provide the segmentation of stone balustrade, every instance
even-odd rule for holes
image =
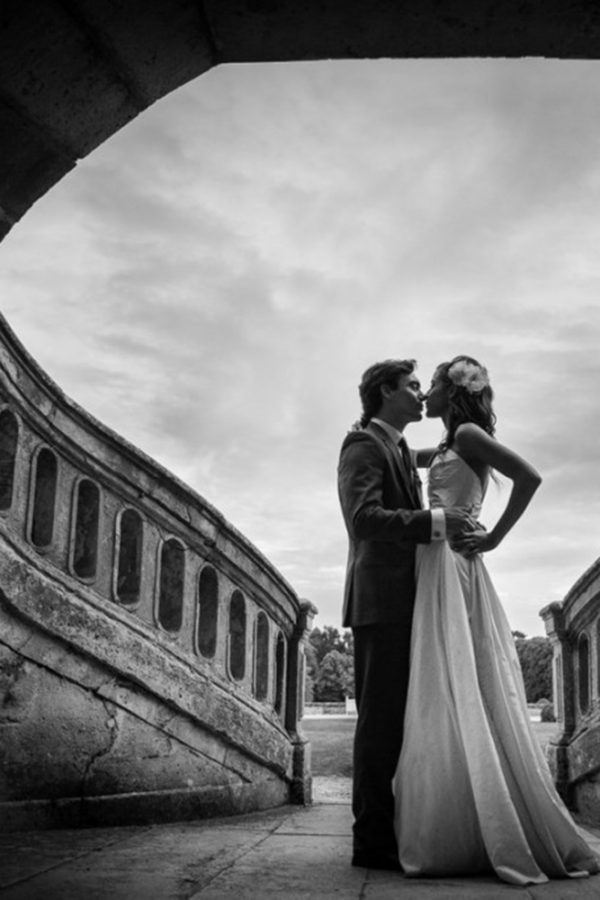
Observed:
[[[597,560],[577,581],[561,603],[552,603],[540,612],[553,645],[553,666],[554,702],[558,725],[557,735],[551,740],[548,749],[549,760],[556,783],[564,799],[590,823],[600,824],[600,560]]]
[[[0,721],[4,781],[0,780],[0,804],[9,823],[46,824],[153,818],[183,817],[310,800],[309,755],[298,725],[302,715],[303,646],[315,609],[301,599],[261,553],[200,496],[67,399],[24,350],[4,320],[0,319],[0,603],[3,625],[0,641],[0,686],[6,697]],[[48,811],[60,800],[62,816]],[[95,812],[82,813],[82,797]]]

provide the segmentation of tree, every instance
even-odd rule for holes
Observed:
[[[309,703],[309,696],[317,702],[340,701],[347,697],[354,697],[353,635],[350,629],[346,629],[340,633],[336,627],[326,626],[321,630],[315,627],[310,634],[305,650],[307,675],[304,695]]]
[[[545,637],[539,637],[525,638],[517,637],[515,642],[525,685],[526,696],[529,703],[535,703],[543,698],[548,698],[553,696],[552,681],[552,659],[553,653],[550,640]]]
[[[346,629],[342,634],[342,638],[345,648],[345,652],[349,655],[353,657],[354,655],[354,637],[352,632],[350,629]]]
[[[306,671],[314,680],[318,667],[318,662],[316,652],[314,646],[309,639],[306,643],[305,648],[305,655]]]
[[[344,658],[346,669],[345,690],[344,688],[345,697],[354,698],[355,694],[354,658],[353,652],[347,652]],[[350,632],[350,640],[352,636]]]
[[[344,654],[345,648],[344,638],[334,626],[325,626],[322,631],[316,627],[311,631],[309,638],[309,642],[314,649],[316,656],[316,661],[319,665],[330,650],[336,650]]]
[[[319,700],[325,702],[343,701],[351,692],[353,688],[353,673],[352,658],[336,649],[328,652],[320,664],[314,686],[315,697]]]

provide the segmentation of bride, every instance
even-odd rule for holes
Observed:
[[[394,780],[395,820],[400,862],[406,875],[463,875],[494,871],[505,882],[522,885],[599,872],[599,862],[556,793],[545,759],[530,724],[520,669],[510,628],[480,554],[495,549],[524,511],[542,479],[529,464],[493,438],[495,419],[487,371],[474,359],[462,355],[437,367],[426,401],[427,417],[442,417],[447,433],[439,449],[417,451],[417,466],[428,466],[430,507],[464,507],[477,520],[492,469],[514,482],[507,506],[491,531],[475,530],[453,549],[444,541],[419,545],[417,557],[417,591],[412,634],[410,676],[403,747]]]

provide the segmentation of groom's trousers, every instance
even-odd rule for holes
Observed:
[[[403,737],[403,724],[408,686],[411,621],[411,616],[408,612],[405,623],[367,625],[353,628],[354,644],[356,698],[358,716],[355,735],[353,774],[353,809],[354,819],[353,834],[354,852],[397,857],[397,845],[393,826],[394,802],[391,785],[398,761]]]

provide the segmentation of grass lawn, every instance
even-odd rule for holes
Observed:
[[[305,718],[302,722],[302,729],[311,743],[312,753],[312,776],[333,776],[352,777],[352,745],[356,719],[351,717],[324,717],[322,718]],[[543,723],[533,722],[533,729],[542,747],[545,747],[557,728],[556,723]]]
[[[356,721],[354,717],[343,718],[339,717],[324,718],[307,718],[302,720],[302,728],[311,745],[312,772],[313,776],[337,776],[352,777],[352,747]]]

